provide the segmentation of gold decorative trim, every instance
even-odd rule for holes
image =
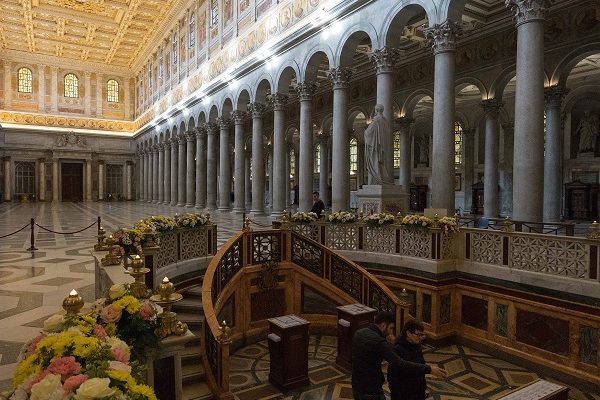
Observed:
[[[50,126],[71,129],[87,129],[108,131],[133,133],[135,129],[135,124],[131,121],[124,121],[74,117],[70,116],[51,115],[28,113],[23,113],[4,111],[0,111],[0,123],[8,123],[24,125]]]

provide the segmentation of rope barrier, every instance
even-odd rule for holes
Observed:
[[[42,226],[36,223],[34,224],[41,229],[46,230],[44,231],[50,232],[56,234],[61,234],[66,235],[79,233],[88,229],[97,224],[97,220],[90,225],[82,229],[76,231],[70,232],[57,232]]]
[[[29,226],[29,223],[24,226],[16,231],[6,235],[0,236],[0,239],[14,235],[22,231]]]

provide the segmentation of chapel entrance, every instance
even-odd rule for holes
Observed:
[[[69,202],[76,202],[83,201],[83,163],[62,163],[61,165],[61,185],[62,201]]]

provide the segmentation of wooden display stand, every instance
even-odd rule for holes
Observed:
[[[569,388],[545,380],[539,379],[526,385],[516,389],[497,400],[568,400],[568,396]]]
[[[268,319],[269,325],[269,330],[268,341],[270,356],[270,367],[269,382],[284,392],[309,384],[308,371],[308,349],[309,337],[308,332],[309,322],[294,315],[289,315],[280,317]]]
[[[338,313],[338,323],[337,327],[338,335],[338,342],[336,362],[340,366],[349,370],[351,369],[352,345],[353,336],[357,330],[367,327],[373,320],[376,310],[362,304],[359,303],[337,307]]]

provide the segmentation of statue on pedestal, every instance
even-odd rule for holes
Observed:
[[[367,128],[364,133],[365,145],[365,160],[368,176],[368,185],[374,185],[393,184],[393,176],[387,169],[385,163],[385,152],[392,149],[385,149],[385,135],[390,135],[390,125],[383,115],[384,105],[377,104],[375,107],[375,115],[372,122]]]
[[[600,123],[597,115],[589,113],[589,111],[585,111],[583,116],[580,120],[579,124],[575,132],[579,134],[579,141],[578,154],[594,152],[599,129],[600,127]]]
[[[416,142],[418,146],[419,154],[418,161],[418,165],[424,167],[428,166],[429,156],[429,141],[427,135],[425,135],[415,137]]]

